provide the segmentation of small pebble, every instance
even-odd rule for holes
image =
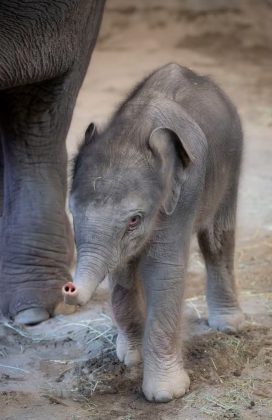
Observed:
[[[255,402],[252,400],[251,400],[249,405],[248,408],[250,409],[254,407],[255,406]]]

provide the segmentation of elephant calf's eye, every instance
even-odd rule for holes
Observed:
[[[132,231],[140,224],[141,220],[141,216],[140,215],[137,215],[133,216],[129,219],[128,224],[128,231]]]

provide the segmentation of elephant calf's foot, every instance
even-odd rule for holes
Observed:
[[[116,351],[118,359],[122,362],[127,366],[130,367],[138,364],[142,361],[141,346],[141,340],[139,337],[135,337],[134,339],[127,337],[124,333],[119,331],[118,334],[116,344]]]
[[[235,333],[239,331],[243,328],[245,320],[245,316],[239,307],[237,307],[230,309],[229,307],[227,310],[221,308],[217,310],[210,313],[208,319],[209,326],[214,329],[227,333]]]
[[[163,402],[168,402],[172,400],[183,396],[189,389],[190,384],[190,380],[188,375],[186,371],[177,363],[175,366],[170,369],[166,369],[162,372],[148,369],[144,368],[143,392],[145,396],[148,401]]]
[[[49,313],[43,308],[29,308],[31,309],[26,309],[19,312],[14,318],[15,323],[20,324],[29,325],[33,325],[38,324],[46,320],[50,317]]]

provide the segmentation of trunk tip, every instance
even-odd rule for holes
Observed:
[[[76,305],[78,302],[77,303],[78,296],[78,292],[76,287],[73,282],[69,282],[65,284],[62,289],[62,293],[64,298],[64,303],[72,305]]]

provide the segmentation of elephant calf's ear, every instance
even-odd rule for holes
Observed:
[[[159,160],[159,164],[164,186],[164,196],[162,204],[165,212],[167,215],[171,215],[174,211],[179,200],[182,181],[184,174],[184,172],[191,161],[190,157],[185,148],[183,142],[173,130],[164,127],[153,130],[149,139],[149,145],[155,156],[155,158]]]
[[[87,145],[91,143],[95,138],[97,134],[97,129],[94,123],[92,123],[94,122],[90,123],[86,130],[85,134],[85,138],[84,141],[85,145]]]

